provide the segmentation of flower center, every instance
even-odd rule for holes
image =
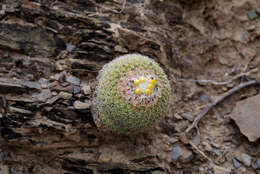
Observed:
[[[156,82],[156,79],[155,78],[151,76],[145,77],[143,77],[143,76],[139,78],[134,80],[135,92],[136,95],[140,95],[142,94],[149,95],[152,91]]]
[[[149,107],[154,106],[157,102],[158,99],[161,98],[161,87],[162,89],[161,81],[153,70],[146,70],[142,68],[137,68],[137,69],[130,71],[127,72],[123,74],[122,75],[118,81],[117,87],[117,91],[120,96],[120,97],[124,98],[126,102],[133,104],[135,106],[142,106]]]

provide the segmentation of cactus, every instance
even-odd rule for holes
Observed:
[[[99,82],[97,90],[97,103],[100,117],[107,128],[114,130],[119,133],[129,134],[151,126],[166,112],[169,101],[170,91],[170,86],[167,77],[164,72],[156,62],[146,56],[138,54],[129,54],[118,57],[107,64],[101,70],[98,78]]]

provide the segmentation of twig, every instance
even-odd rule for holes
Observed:
[[[255,80],[251,80],[251,81],[246,82],[239,85],[233,88],[225,93],[221,96],[214,102],[210,104],[210,105],[203,109],[203,111],[197,116],[193,122],[185,131],[187,134],[191,129],[196,128],[198,132],[198,124],[201,119],[215,106],[219,103],[221,102],[229,96],[238,91],[246,87],[253,85],[259,85],[260,83],[260,81]]]
[[[209,83],[217,86],[226,85],[239,78],[244,76],[248,76],[252,73],[256,72],[259,70],[257,68],[253,69],[251,71],[245,72],[244,72],[235,76],[231,79],[227,81],[222,82],[218,82],[211,80],[201,80],[185,79],[178,79],[179,81],[183,81],[196,82],[205,83]]]
[[[212,159],[209,157],[203,152],[191,141],[189,141],[189,144],[199,153],[210,162],[213,163],[214,163]]]

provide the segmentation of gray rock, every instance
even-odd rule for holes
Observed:
[[[231,170],[227,168],[220,167],[215,165],[213,168],[214,172],[214,174],[230,174]]]
[[[39,82],[42,88],[48,88],[48,80],[44,78],[40,78],[38,82]]]
[[[83,85],[85,86],[81,86],[83,87],[81,88],[83,92],[85,95],[89,95],[91,93],[91,89],[89,85]]]
[[[181,116],[186,119],[192,122],[194,119],[194,117],[192,113],[190,112],[185,112],[187,113],[183,113]]]
[[[206,101],[208,97],[206,94],[203,94],[200,98],[201,103],[202,102],[206,102]]]
[[[251,10],[249,11],[248,12],[248,17],[252,20],[256,19],[258,16],[255,10]]]
[[[237,168],[241,166],[241,163],[237,160],[234,158],[232,160],[235,168]]]
[[[245,153],[241,153],[237,158],[238,160],[244,164],[244,165],[249,166],[251,165],[252,157]]]
[[[80,93],[80,87],[75,85],[74,84],[73,93],[76,94]]]
[[[192,140],[192,141],[195,145],[199,145],[200,143],[200,135],[197,134]]]
[[[63,82],[65,81],[65,74],[67,73],[64,72],[60,72],[62,73],[58,73],[54,75],[54,79],[58,81]]]
[[[259,17],[260,15],[260,8],[256,8],[255,10],[258,15]]]
[[[171,153],[171,157],[174,161],[178,160],[179,157],[183,155],[182,149],[178,146],[174,146],[176,147],[173,147]]]
[[[60,96],[58,95],[57,95],[53,97],[49,99],[48,99],[46,103],[48,104],[52,104],[58,100],[59,98],[60,100]]]
[[[13,112],[24,114],[32,115],[34,113],[28,110],[23,109],[10,106],[9,105],[9,109],[12,113]]]
[[[59,95],[60,97],[66,100],[70,99],[72,96],[72,94],[67,92],[60,92]]]
[[[72,52],[76,47],[75,45],[68,43],[66,45],[66,49],[68,52]]]
[[[255,169],[259,169],[260,167],[260,159],[257,159],[253,164],[252,162],[252,167]]]
[[[41,93],[37,95],[33,94],[34,97],[38,100],[43,102],[48,101],[46,100],[52,97],[51,91],[48,89],[43,89]]]
[[[178,139],[173,137],[169,139],[170,143],[173,144],[179,141],[178,140]]]
[[[90,101],[84,102],[79,101],[75,101],[73,105],[75,109],[80,109],[78,110],[85,109],[90,109],[91,105],[91,102]]]
[[[25,78],[30,81],[33,81],[34,79],[34,75],[32,74],[27,74]]]
[[[41,89],[41,85],[38,83],[37,82],[25,81],[24,84],[25,87],[33,89]]]
[[[70,75],[68,76],[66,76],[66,81],[72,84],[79,86],[80,84],[80,79],[74,76]]]

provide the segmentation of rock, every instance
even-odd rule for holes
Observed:
[[[80,93],[80,87],[75,85],[74,86],[73,93],[76,94]]]
[[[66,76],[66,81],[75,85],[79,86],[80,84],[80,79],[74,76],[70,75],[68,76]]]
[[[186,163],[188,163],[192,160],[194,156],[192,152],[193,151],[191,151],[186,148],[182,148],[182,156],[180,158],[181,162]]]
[[[58,91],[63,91],[71,93],[73,93],[74,88],[73,85],[71,85],[64,87],[60,85],[57,85],[55,86],[51,89]]]
[[[260,8],[256,8],[255,10],[258,16],[260,16]]]
[[[217,166],[215,166],[213,167],[214,173],[215,174],[230,174],[231,170],[229,169]]]
[[[165,172],[158,170],[154,171],[151,171],[151,174],[165,174]]]
[[[200,143],[200,135],[198,134],[194,137],[193,137],[191,141],[196,145],[199,145]]]
[[[202,102],[206,102],[206,101],[208,97],[206,94],[203,94],[200,98],[201,103]]]
[[[47,104],[51,104],[55,103],[59,98],[60,100],[60,97],[61,96],[57,95],[51,98],[46,101]]]
[[[52,95],[50,90],[48,89],[43,89],[41,93],[36,95],[35,96],[36,99],[43,102],[47,101],[47,99],[51,98]]]
[[[48,80],[44,78],[40,78],[38,82],[39,82],[42,88],[48,88]]]
[[[65,74],[67,73],[64,72],[59,73],[55,74],[53,78],[58,81],[60,82],[64,82],[65,80]]]
[[[85,95],[89,95],[91,93],[91,89],[89,85],[83,85],[85,86],[81,86],[83,87],[81,88],[83,92]]]
[[[75,45],[68,43],[66,45],[66,49],[68,52],[72,52],[76,47]]]
[[[252,20],[256,19],[258,16],[255,10],[251,10],[249,11],[248,12],[248,17]]]
[[[241,101],[236,104],[236,106],[231,114],[231,118],[235,121],[239,128],[242,133],[252,142],[256,141],[260,136],[259,131],[260,133],[260,114],[259,110],[260,102],[260,95],[257,95]]]
[[[9,106],[9,110],[12,112],[14,112],[28,115],[32,115],[34,113],[28,110],[23,109],[15,107]]]
[[[91,102],[89,101],[87,102],[75,101],[73,105],[75,109],[80,109],[78,110],[85,109],[90,109],[91,105]]]
[[[238,157],[237,155],[237,159],[244,164],[244,165],[249,166],[251,165],[252,157],[245,153],[241,153]]]
[[[28,88],[35,89],[41,89],[41,85],[38,83],[37,82],[25,81],[23,85]]]
[[[171,153],[171,157],[174,161],[178,160],[179,157],[183,155],[182,149],[178,146],[174,146],[176,147],[173,147]]]
[[[234,158],[232,160],[235,168],[237,168],[241,166],[241,163]]]
[[[260,167],[260,159],[257,159],[253,164],[252,162],[252,167],[255,169],[259,169]]]
[[[27,74],[25,77],[27,80],[32,81],[34,80],[34,75],[32,74]]]
[[[179,139],[177,139],[173,137],[169,139],[170,143],[173,144],[179,141],[177,140]]]
[[[59,95],[60,97],[66,100],[70,99],[72,96],[72,94],[67,92],[60,92]]]
[[[192,113],[190,112],[185,112],[187,113],[183,113],[181,116],[186,119],[192,122],[194,119],[194,117]]]
[[[67,66],[65,60],[59,60],[57,61],[56,61],[55,65],[57,70],[59,71],[63,71],[69,67]]]

